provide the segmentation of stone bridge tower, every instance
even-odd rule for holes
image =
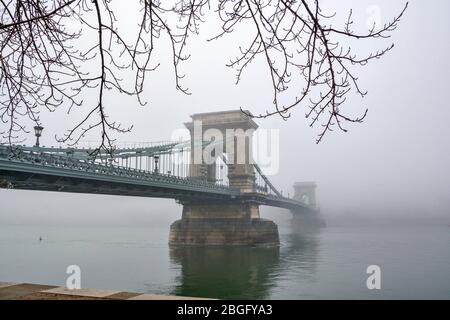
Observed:
[[[254,121],[240,110],[216,112],[191,115],[192,121],[184,125],[189,129],[191,137],[191,162],[188,175],[193,179],[199,179],[215,183],[216,175],[216,169],[215,160],[226,155],[229,185],[237,189],[242,193],[254,193],[255,173],[252,155],[252,142],[253,134],[258,126]],[[276,224],[272,221],[261,219],[259,213],[259,207],[258,203],[241,202],[236,199],[225,197],[221,199],[204,200],[199,201],[194,198],[178,199],[183,205],[182,219],[174,222],[171,226],[169,241],[171,245],[186,244],[207,244],[222,245],[226,244],[273,245],[279,244],[278,231]]]
[[[302,202],[310,208],[306,208],[303,210],[297,210],[291,211],[293,215],[293,221],[292,219],[293,226],[298,227],[305,228],[318,228],[325,227],[326,223],[324,217],[321,215],[317,201],[316,192],[317,184],[314,182],[296,182],[294,185],[294,199],[298,201]]]
[[[259,126],[250,118],[238,109],[233,111],[215,112],[191,115],[192,121],[184,124],[189,129],[191,137],[191,155],[190,176],[194,178],[204,179],[211,182],[215,182],[216,169],[215,160],[219,157],[226,155],[228,166],[228,177],[230,186],[238,189],[242,192],[252,192],[255,178],[255,174],[253,164],[253,159],[252,140],[254,132]]]
[[[296,182],[294,185],[294,199],[304,203],[314,208],[318,207],[317,206],[316,195],[316,188],[317,186],[315,182]]]

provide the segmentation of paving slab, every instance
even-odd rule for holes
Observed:
[[[209,300],[205,298],[188,297],[182,296],[165,295],[153,294],[152,294],[143,294],[127,299],[130,300]]]
[[[0,300],[10,299],[15,300],[114,300],[112,299],[121,300],[205,300],[208,298],[187,297],[181,296],[154,294],[146,294],[134,292],[101,290],[91,289],[74,289],[70,290],[65,287],[61,287],[49,285],[45,285],[25,283],[0,282]]]
[[[106,298],[111,299],[113,299],[126,300],[140,295],[143,293],[127,292],[121,292],[114,294],[106,297]]]
[[[56,288],[56,286],[41,285],[37,284],[21,283],[22,284],[17,284],[0,288],[0,299],[3,300],[10,299],[15,300],[13,299],[18,299],[23,296],[42,291],[54,288]]]
[[[8,282],[0,282],[0,288],[3,288],[15,285],[17,285],[20,283]]]
[[[104,290],[88,289],[68,289],[64,287],[58,287],[56,288],[55,288],[43,291],[43,292],[63,295],[67,295],[82,296],[91,297],[102,298],[116,294],[120,292],[121,291],[108,291]]]
[[[81,296],[62,294],[58,294],[42,292],[37,292],[35,293],[30,294],[22,296],[16,299],[18,300],[106,300],[106,298],[89,297],[85,296]]]

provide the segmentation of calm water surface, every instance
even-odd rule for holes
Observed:
[[[330,226],[316,232],[301,230],[289,224],[280,225],[281,246],[277,248],[184,248],[170,249],[167,244],[168,226],[154,226],[150,225],[94,227],[80,226],[49,226],[44,223],[31,225],[0,225],[0,281],[28,282],[59,285],[65,285],[66,267],[73,264],[80,265],[82,272],[82,287],[221,298],[295,299],[362,298],[374,299],[421,298],[450,299],[450,226],[424,227]],[[373,264],[380,265],[382,273],[382,290],[367,290],[366,285],[366,267]]]

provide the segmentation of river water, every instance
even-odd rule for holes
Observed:
[[[276,248],[224,247],[207,247],[169,248],[167,243],[169,224],[141,224],[121,226],[91,226],[87,223],[74,226],[42,223],[8,225],[7,223],[0,224],[0,281],[27,282],[58,285],[65,285],[67,265],[78,265],[81,269],[81,285],[85,288],[91,288],[219,298],[270,299],[414,299],[423,298],[450,299],[450,229],[449,225],[433,226],[330,226],[316,231],[303,230],[284,218],[279,224],[281,246]],[[381,269],[381,290],[368,290],[366,284],[367,275],[366,270],[369,265],[378,265]]]

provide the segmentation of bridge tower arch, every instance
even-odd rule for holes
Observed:
[[[316,195],[316,188],[317,186],[315,182],[296,182],[294,185],[294,199],[304,203],[314,208],[318,207],[317,206]]]
[[[169,243],[173,245],[278,245],[279,239],[277,226],[274,222],[260,218],[259,209],[259,203],[241,200],[233,196],[227,197],[196,200],[194,195],[177,200],[183,205],[182,218],[171,225]],[[226,154],[228,170],[228,179],[230,187],[237,189],[241,194],[251,193],[255,191],[255,174],[252,145],[253,133],[258,127],[252,119],[240,110],[195,114],[191,116],[192,121],[185,124],[191,134],[191,155],[189,171],[189,178],[215,182],[216,176],[216,159]]]
[[[238,189],[242,192],[253,192],[255,178],[255,174],[253,164],[253,133],[259,127],[251,118],[238,109],[230,111],[195,114],[191,116],[192,121],[185,124],[186,128],[190,131],[191,141],[190,177],[215,182],[216,173],[215,159],[227,154],[228,175],[229,185]]]

